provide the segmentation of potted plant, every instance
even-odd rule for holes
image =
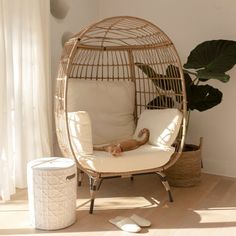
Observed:
[[[187,96],[188,122],[189,125],[190,112],[193,110],[206,111],[221,103],[223,95],[221,91],[208,84],[209,80],[215,79],[225,83],[229,81],[230,77],[226,72],[230,70],[236,63],[236,41],[226,40],[219,39],[221,40],[212,40],[201,43],[193,49],[187,59],[187,62],[183,65],[183,69]],[[170,168],[166,171],[167,177],[171,185],[178,186],[192,186],[198,184],[200,181],[201,167],[201,140],[199,146],[186,143],[182,154],[178,161]],[[175,70],[175,74],[179,75],[178,68],[170,64],[166,70],[166,75],[159,75],[148,65],[140,63],[135,64],[150,78],[165,76],[169,76],[170,66],[172,71]],[[150,102],[151,103],[155,103],[155,99]]]

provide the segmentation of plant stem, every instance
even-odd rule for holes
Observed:
[[[196,72],[192,72],[185,69],[183,69],[183,72],[197,76],[197,73]]]
[[[197,81],[196,85],[198,85],[199,81],[197,77],[193,79],[192,84],[193,84]]]
[[[186,131],[186,135],[188,132],[190,120],[190,116],[191,112],[189,109],[187,112],[187,118]]]

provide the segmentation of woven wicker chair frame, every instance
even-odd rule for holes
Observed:
[[[168,192],[171,202],[172,198],[169,186],[165,176],[164,171],[175,163],[181,154],[185,138],[186,120],[186,94],[182,68],[177,52],[172,42],[163,31],[153,24],[143,19],[127,16],[107,18],[84,29],[65,43],[61,57],[56,85],[55,98],[55,117],[57,137],[60,148],[65,157],[73,157],[77,163],[79,174],[79,185],[81,182],[81,173],[85,173],[89,176],[90,182],[91,199],[90,212],[93,213],[94,197],[95,191],[98,190],[103,179],[108,178],[122,176],[128,176],[132,177],[137,174],[156,173],[160,176],[163,184]],[[177,108],[183,113],[183,120],[182,125],[175,143],[175,152],[168,163],[161,167],[140,171],[131,171],[127,173],[101,173],[85,169],[78,162],[71,142],[68,125],[67,109],[68,95],[68,82],[75,79],[84,79],[102,81],[114,81],[125,80],[132,81],[135,86],[135,105],[134,118],[136,121],[143,109],[154,109]]]

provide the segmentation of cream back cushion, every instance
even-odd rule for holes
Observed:
[[[99,81],[70,79],[68,85],[68,98],[67,107],[69,112],[80,111],[86,111],[90,115],[92,126],[92,139],[94,145],[109,143],[116,140],[129,138],[133,135],[135,127],[134,119],[133,112],[134,114],[135,96],[134,83],[127,81]]]
[[[178,134],[182,121],[183,116],[181,112],[177,109],[157,109],[153,110],[144,110],[141,114],[139,118],[136,130],[134,136],[136,139],[139,132],[142,128],[147,128],[150,130],[150,134],[149,143],[153,145],[164,147],[170,147],[174,142]]]

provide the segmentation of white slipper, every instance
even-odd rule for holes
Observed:
[[[141,231],[141,229],[138,224],[134,222],[134,221],[127,217],[118,216],[114,218],[109,220],[109,222],[116,226],[120,229],[127,232],[137,233],[137,232]]]
[[[133,215],[129,217],[129,218],[135,222],[135,223],[141,227],[149,227],[151,224],[152,223],[148,220],[135,214],[133,214]]]

